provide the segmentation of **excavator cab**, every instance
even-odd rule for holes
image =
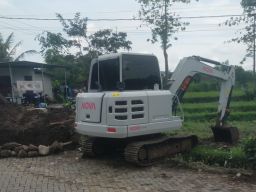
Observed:
[[[89,85],[89,92],[93,92],[96,91],[100,92],[105,91],[125,91],[148,90],[152,90],[156,88],[156,87],[161,88],[160,70],[157,59],[154,55],[130,54],[114,55],[110,58],[106,57],[101,58],[100,60],[97,58],[93,60],[91,70],[91,75]]]

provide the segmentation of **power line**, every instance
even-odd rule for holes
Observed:
[[[181,34],[187,33],[202,32],[219,32],[232,31],[235,29],[223,29],[225,30],[221,29],[189,29],[191,30],[180,31]],[[35,29],[31,29],[21,28],[20,29],[14,28],[7,26],[0,25],[0,27],[3,27],[1,28],[0,29],[0,30],[7,29],[15,30],[16,31],[20,31],[24,33],[27,32],[31,32],[28,34],[38,34],[40,30]],[[127,34],[136,34],[140,35],[151,34],[151,32],[149,31],[144,31],[136,30],[138,31],[133,31],[129,30],[131,31],[126,31]],[[91,30],[87,32],[92,33],[93,33],[97,31],[98,30]],[[239,30],[242,28],[239,28],[235,30]]]
[[[240,14],[234,15],[236,14],[232,15],[217,15],[203,16],[189,16],[185,17],[187,16],[183,17],[179,17],[177,18],[184,19],[197,19],[212,18],[216,18],[231,17],[236,17],[245,16],[244,14]]]
[[[216,8],[220,9],[221,8],[230,11],[240,10],[242,8],[239,6],[221,5],[217,5],[219,6],[212,6],[208,7],[207,11],[216,11]],[[119,11],[114,10],[96,11],[91,11],[79,12],[84,14],[93,13],[114,13],[112,14],[121,13],[134,13],[134,10],[130,9],[131,10],[117,10]],[[185,7],[181,8],[181,7],[178,8],[174,7],[175,11],[176,12],[180,12],[178,11],[185,12],[191,12],[195,10],[205,10],[205,7]],[[18,14],[13,15],[12,13],[12,15],[8,15],[8,17],[14,17],[35,16],[39,16],[39,14],[23,14],[22,15]],[[75,11],[73,12],[63,12],[60,14],[72,14],[76,13]],[[40,14],[41,15],[50,15],[47,13],[43,14]]]
[[[27,20],[44,21],[59,21],[59,19],[55,18],[47,18],[29,17],[12,17],[0,16],[0,19],[13,20]],[[197,19],[214,18],[220,18],[229,17],[233,17],[246,16],[242,14],[235,14],[233,15],[216,15],[198,16],[190,16],[178,17],[176,18],[183,19]],[[87,18],[88,21],[141,21],[144,19],[134,18],[101,18],[95,19]],[[75,19],[67,18],[62,20],[71,21]]]

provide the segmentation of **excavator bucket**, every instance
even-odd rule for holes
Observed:
[[[214,136],[214,140],[217,142],[223,142],[233,144],[237,143],[239,139],[239,132],[237,128],[238,127],[223,126],[225,127],[219,126],[214,126],[212,127],[211,128]]]

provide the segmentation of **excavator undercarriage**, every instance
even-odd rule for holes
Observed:
[[[194,147],[198,144],[198,138],[196,135],[171,137],[161,134],[156,134],[158,135],[153,135],[127,139],[115,139],[117,140],[103,138],[93,137],[88,137],[81,135],[81,146],[83,154],[83,157],[96,157],[104,155],[114,154],[118,154],[121,156],[123,156],[126,161],[139,166],[149,166],[155,163],[159,160],[165,157],[176,155],[180,153],[188,152]],[[239,133],[237,127],[220,127],[215,126],[211,127],[213,134],[215,142],[223,142],[233,144],[237,142],[239,138]]]
[[[126,161],[140,166],[147,166],[151,165],[164,157],[175,155],[179,153],[187,152],[191,150],[197,143],[198,141],[196,136],[178,137],[173,137],[161,136],[153,139],[129,143],[126,147],[124,152],[125,158]]]
[[[119,139],[115,141],[101,138],[97,138],[81,136],[81,144],[84,157],[95,157],[108,154],[119,154],[124,157],[127,162],[140,166],[149,166],[155,163],[159,160],[165,157],[175,155],[180,153],[189,152],[198,142],[198,138],[194,135],[178,137],[171,137],[160,134],[155,135],[151,135],[146,137],[139,137],[131,139],[119,140]]]

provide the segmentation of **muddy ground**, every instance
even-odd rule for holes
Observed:
[[[0,99],[0,145],[9,142],[17,142],[23,144],[45,145],[49,145],[55,141],[64,142],[70,141],[74,133],[74,111],[68,110],[64,108],[52,108],[47,110],[35,109],[32,107],[26,107],[7,103],[2,99]]]

